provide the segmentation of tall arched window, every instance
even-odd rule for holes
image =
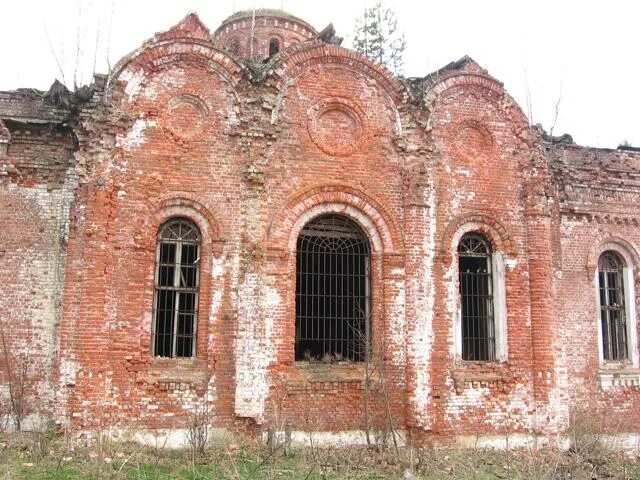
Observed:
[[[625,360],[629,358],[625,309],[625,296],[623,276],[623,264],[619,255],[613,251],[609,250],[602,253],[598,262],[598,282],[601,326],[602,330],[602,346],[603,360],[608,361]]]
[[[197,321],[200,253],[201,237],[198,229],[190,220],[183,218],[174,218],[162,225],[158,232],[157,243],[153,324],[153,347],[154,355],[162,357],[195,357]]]
[[[461,238],[458,247],[459,281],[461,305],[462,353],[462,360],[481,361],[490,361],[496,359],[496,340],[494,320],[494,309],[491,246],[485,237],[477,233],[467,233]]]
[[[280,42],[278,38],[271,38],[269,42],[269,54],[268,56],[270,57],[278,53],[280,49]]]
[[[369,241],[360,227],[352,220],[342,215],[326,214],[317,217],[305,225],[298,238],[297,245],[296,300],[296,325],[295,360],[339,360],[364,361],[370,336],[370,252]]]

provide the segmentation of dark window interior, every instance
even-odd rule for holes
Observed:
[[[190,357],[195,355],[195,331],[197,314],[198,298],[200,236],[195,225],[185,219],[175,219],[162,226],[158,235],[157,262],[155,285],[154,320],[154,355],[164,357]]]
[[[625,314],[623,274],[623,266],[619,256],[614,251],[606,251],[601,255],[598,265],[598,276],[603,348],[603,356],[605,360],[624,360],[628,358],[627,333]]]
[[[484,237],[478,234],[472,233],[464,236],[461,240],[458,248],[462,330],[462,360],[481,361],[495,360],[495,339],[493,313],[492,279],[491,264],[491,252],[489,244]]]
[[[335,361],[339,360],[364,361],[369,334],[369,283],[370,254],[368,240],[358,225],[348,218],[340,215],[322,215],[309,222],[300,233],[297,244],[296,309],[296,327],[295,360]]]
[[[276,38],[272,38],[269,42],[269,57],[270,57],[278,53],[280,49],[280,43],[278,39]]]

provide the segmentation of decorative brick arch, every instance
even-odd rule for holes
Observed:
[[[161,225],[170,218],[179,216],[187,218],[194,222],[198,227],[202,236],[202,244],[203,252],[209,252],[216,257],[220,256],[225,241],[221,238],[220,227],[214,215],[203,205],[186,193],[166,194],[151,205],[149,218],[139,226],[135,236],[136,245],[141,248],[148,246],[155,248],[156,234]]]
[[[589,278],[592,278],[597,270],[599,258],[602,253],[608,250],[615,251],[622,258],[625,267],[631,267],[637,270],[640,266],[640,256],[637,250],[631,243],[624,239],[607,233],[598,237],[591,247],[588,254],[586,268]]]
[[[474,212],[458,216],[451,221],[446,228],[442,237],[440,249],[444,258],[453,258],[453,252],[455,252],[460,238],[466,233],[474,231],[484,234],[491,242],[494,251],[501,251],[510,256],[517,256],[518,251],[516,246],[505,227],[497,220],[493,217],[482,213]]]
[[[123,83],[124,89],[131,97],[138,91],[146,75],[174,63],[188,63],[200,65],[219,75],[226,84],[232,88],[233,97],[238,98],[235,88],[241,77],[243,69],[242,65],[228,53],[218,49],[208,42],[196,39],[172,39],[156,42],[146,45],[126,56],[116,65],[107,82],[107,90],[119,83]]]
[[[380,85],[387,95],[388,101],[395,111],[397,124],[395,128],[399,131],[399,121],[398,106],[404,101],[406,94],[405,89],[389,71],[357,52],[334,45],[327,44],[319,40],[305,42],[289,47],[273,58],[270,64],[272,74],[268,81],[278,92],[272,115],[272,123],[277,123],[279,116],[279,112],[288,87],[294,84],[301,75],[314,66],[324,65],[342,67],[366,75]]]
[[[141,328],[145,335],[140,335],[140,344],[143,352],[151,349],[152,333],[154,286],[157,239],[158,232],[163,223],[172,218],[181,217],[188,219],[196,225],[201,236],[199,300],[198,317],[203,320],[197,322],[196,358],[206,359],[210,354],[208,346],[210,327],[211,300],[215,281],[211,274],[212,259],[221,257],[224,245],[224,241],[219,238],[220,230],[218,223],[210,211],[205,207],[187,194],[181,193],[176,193],[164,196],[150,206],[150,214],[145,222],[141,224],[135,235],[136,247],[141,250],[145,259],[146,277],[143,296],[144,304],[141,321]]]
[[[525,114],[517,103],[506,91],[502,83],[486,75],[479,73],[462,71],[451,75],[445,76],[435,83],[430,85],[424,92],[424,105],[431,105],[441,96],[447,91],[456,87],[466,87],[477,88],[492,91],[505,101],[500,103],[510,104],[509,113],[510,118],[518,131],[522,131],[529,132],[529,124]]]
[[[268,248],[295,251],[298,234],[306,223],[313,218],[324,213],[341,213],[347,215],[359,224],[368,236],[374,253],[391,253],[402,254],[404,250],[404,243],[400,231],[380,204],[362,192],[351,187],[343,186],[319,186],[307,190],[292,197],[286,205],[275,217],[270,223],[268,234]]]

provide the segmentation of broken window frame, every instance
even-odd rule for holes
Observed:
[[[158,230],[156,246],[152,332],[152,355],[156,357],[169,358],[191,358],[196,356],[200,274],[201,237],[199,229],[189,218],[176,217],[168,220]],[[193,258],[192,262],[182,260],[185,254]],[[184,308],[190,298],[191,308]],[[159,302],[164,299],[164,308],[160,308]],[[164,323],[164,330],[159,326],[162,319]],[[168,316],[161,319],[162,311]],[[182,340],[182,346],[178,343]]]
[[[322,214],[307,222],[298,236],[296,255],[296,310],[294,355],[296,361],[338,361],[365,362],[368,356],[371,333],[371,250],[368,237],[357,223],[349,217],[338,214]]]

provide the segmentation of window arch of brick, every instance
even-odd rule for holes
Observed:
[[[287,279],[280,288],[280,296],[287,299],[284,310],[277,314],[285,326],[286,336],[291,341],[285,343],[280,351],[282,362],[291,362],[296,358],[295,347],[296,301],[295,301],[298,240],[306,225],[321,215],[337,215],[346,217],[356,224],[368,241],[370,256],[370,315],[371,342],[375,343],[378,334],[385,335],[386,330],[385,307],[385,283],[392,281],[387,274],[389,269],[395,268],[402,273],[404,264],[404,246],[402,237],[396,227],[379,204],[362,192],[351,187],[329,185],[311,188],[293,196],[271,220],[268,231],[266,263],[266,271],[278,278],[283,274]]]
[[[491,243],[485,236],[476,232],[468,232],[461,238],[457,249],[459,278],[461,338],[462,347],[461,354],[462,360],[479,361],[492,361],[496,359],[496,338],[494,316],[494,281]]]
[[[478,221],[477,216],[471,216],[472,222],[451,225],[445,235],[444,244],[449,245],[449,250],[441,253],[445,265],[450,262],[454,275],[450,285],[449,296],[456,306],[452,319],[455,359],[465,361],[496,361],[503,362],[508,360],[508,343],[507,320],[505,256],[503,249],[512,247],[511,242],[504,229]]]
[[[640,358],[638,350],[638,330],[636,300],[636,275],[638,256],[633,246],[624,240],[616,237],[609,237],[598,243],[589,253],[588,270],[592,275],[595,290],[596,320],[598,339],[598,353],[600,365],[607,368],[632,367],[637,370],[640,366]],[[608,384],[608,376],[600,375],[601,384]],[[636,374],[634,382],[640,382],[640,375]]]
[[[199,229],[190,219],[183,217],[174,217],[165,222],[160,228],[157,235],[156,260],[154,287],[153,320],[152,331],[154,356],[163,357],[195,357],[196,348],[200,278],[201,250],[202,238]]]
[[[154,357],[154,306],[156,275],[156,266],[158,234],[163,225],[175,218],[186,218],[197,227],[201,237],[199,271],[198,318],[203,319],[213,318],[214,322],[219,316],[219,312],[211,312],[211,295],[214,289],[223,287],[217,283],[224,280],[212,278],[211,271],[213,262],[222,262],[226,243],[223,238],[225,234],[215,216],[202,204],[185,192],[173,192],[173,194],[167,194],[158,199],[150,208],[151,212],[134,235],[134,241],[137,248],[144,252],[147,268],[147,279],[145,283],[145,303],[142,319],[142,329],[146,334],[140,336],[141,347]],[[208,355],[209,347],[211,322],[201,320],[197,326],[195,357],[204,358]]]
[[[307,222],[298,236],[296,254],[296,313],[295,360],[335,360],[364,361],[367,355],[370,336],[371,261],[369,239],[357,223],[345,215],[328,213],[319,215]]]

